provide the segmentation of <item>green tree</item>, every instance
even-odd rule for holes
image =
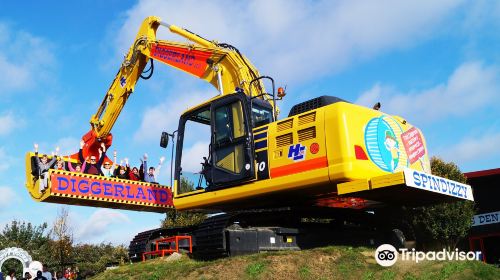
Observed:
[[[97,245],[93,244],[78,244],[73,247],[73,259],[75,263],[74,265],[78,268],[81,276],[86,277],[90,277],[104,271],[108,265],[122,265],[128,261],[128,251],[126,247],[122,245],[114,246],[109,243],[102,243]]]
[[[55,220],[50,233],[53,239],[51,243],[51,255],[54,256],[58,267],[60,271],[63,271],[66,266],[72,262],[71,258],[73,246],[73,233],[68,220],[69,213],[67,207],[61,207],[58,212],[58,215]]]
[[[417,241],[424,246],[437,242],[441,248],[445,248],[448,250],[454,250],[459,241],[466,236],[471,226],[474,213],[474,203],[470,201],[465,201],[450,202],[444,203],[412,209],[410,216],[410,220],[414,230]],[[455,163],[450,162],[446,162],[436,157],[431,157],[431,166],[432,174],[462,183],[466,183],[466,178]]]
[[[161,225],[163,228],[176,227],[180,227],[196,225],[202,223],[206,218],[206,214],[200,213],[188,212],[186,211],[180,212],[173,210],[166,213],[166,217],[162,220]],[[195,190],[193,182],[185,177],[181,177],[180,193],[184,193],[189,192]]]
[[[30,223],[15,220],[6,225],[0,235],[0,250],[9,247],[16,247],[24,249],[31,255],[34,260],[38,260],[44,262],[48,261],[49,256],[48,252],[50,239],[47,230],[47,224],[45,223],[38,226],[34,226]],[[5,262],[2,268],[2,272],[6,275],[6,272],[10,269],[15,269],[18,274],[23,272],[18,269],[20,266],[19,262],[14,260]]]

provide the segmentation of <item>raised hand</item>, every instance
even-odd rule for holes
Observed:
[[[161,158],[160,156],[160,164],[162,164],[164,162],[165,158],[163,155]]]
[[[148,157],[147,153],[146,153],[143,155],[144,161],[147,161]]]
[[[34,143],[34,146],[35,152],[38,152],[38,147],[40,146],[36,143]]]
[[[117,158],[115,157],[117,157],[117,152],[115,149],[113,152],[113,157]]]
[[[58,145],[55,150],[55,153],[56,155],[59,154],[60,149]]]
[[[102,151],[105,152],[106,152],[106,147],[104,143],[101,143]]]
[[[80,142],[80,149],[84,149],[83,148],[85,144],[85,143],[82,139]]]

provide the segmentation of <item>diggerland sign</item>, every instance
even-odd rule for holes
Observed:
[[[9,259],[13,258],[19,260],[22,264],[24,269],[27,269],[32,261],[32,257],[29,254],[29,253],[24,250],[20,248],[10,247],[11,248],[6,248],[0,251],[0,268],[2,267],[4,262]]]
[[[104,178],[96,176],[82,174],[72,175],[72,173],[64,174],[53,173],[51,176],[51,193],[71,196],[75,195],[81,198],[106,199],[122,201],[126,203],[130,202],[151,203],[160,206],[173,207],[172,194],[170,188],[164,187],[154,184],[109,178]]]

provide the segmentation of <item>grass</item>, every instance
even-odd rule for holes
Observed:
[[[394,266],[387,268],[382,267],[375,263],[372,249],[336,246],[300,251],[265,253],[229,258],[206,262],[192,260],[186,257],[176,261],[168,262],[163,259],[157,259],[141,263],[121,266],[117,269],[107,271],[93,278],[94,280],[115,279],[149,279],[153,280],[168,279],[361,279],[365,280],[380,279],[388,280],[393,279],[415,280],[440,279],[500,279],[500,269],[477,261],[468,261],[434,262],[428,261],[416,263],[409,261],[398,261]]]
[[[259,278],[257,277],[262,274],[266,268],[266,264],[262,262],[255,262],[257,263],[252,263],[247,266],[245,271],[248,276],[253,279]]]

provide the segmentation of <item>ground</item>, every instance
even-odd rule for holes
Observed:
[[[389,268],[384,268],[375,263],[372,249],[334,246],[304,251],[264,253],[205,262],[192,260],[185,256],[178,260],[170,262],[162,258],[140,263],[122,266],[116,269],[107,271],[93,278],[93,280],[134,279],[149,279],[153,280],[166,279],[319,279],[442,279],[500,279],[500,269],[477,261],[434,262],[429,261],[417,263],[406,261],[399,261],[393,266]]]

